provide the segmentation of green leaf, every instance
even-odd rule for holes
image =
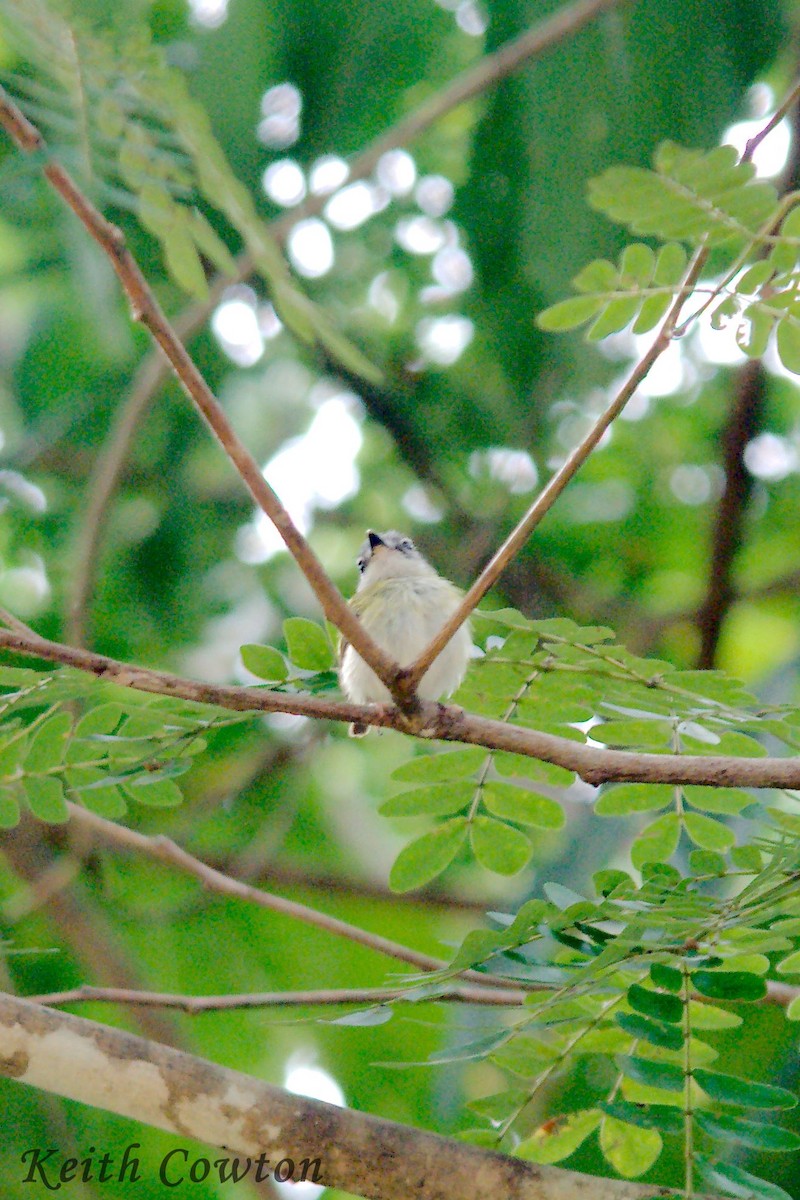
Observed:
[[[736,815],[744,808],[753,803],[753,797],[743,789],[729,788],[716,788],[694,785],[683,786],[684,798],[694,807],[707,812]]]
[[[174,807],[183,804],[183,796],[177,785],[171,779],[157,779],[153,780],[147,775],[143,775],[124,785],[125,792],[138,803],[152,807]]]
[[[725,1104],[762,1109],[787,1109],[797,1106],[797,1097],[791,1092],[782,1088],[752,1081],[747,1079],[702,1068],[693,1071],[693,1076],[698,1085],[713,1099]]]
[[[168,237],[161,239],[167,268],[174,279],[187,293],[200,300],[206,299],[208,295],[208,286],[204,270],[194,242],[184,226],[183,220],[173,226]]]
[[[795,996],[793,1000],[790,1003],[786,1011],[787,1019],[794,1021],[800,1020],[800,996]]]
[[[483,806],[497,817],[540,828],[557,830],[563,827],[565,818],[562,808],[555,800],[513,785],[491,781],[484,786],[482,793]]]
[[[123,706],[115,702],[107,702],[96,706],[83,715],[77,723],[73,733],[73,739],[85,739],[98,734],[111,734],[116,729],[124,714]]]
[[[84,766],[68,769],[65,773],[70,792],[71,798],[97,814],[112,819],[124,816],[128,809],[119,787],[108,783],[109,775],[108,771],[101,768]]]
[[[680,835],[680,817],[675,813],[670,813],[657,819],[643,830],[631,847],[631,860],[634,866],[641,870],[646,863],[664,863],[670,858],[677,848]]]
[[[654,1019],[678,1025],[683,1017],[683,1003],[679,997],[670,993],[681,989],[680,971],[675,973],[679,976],[677,989],[671,986],[668,993],[654,991],[639,984],[632,984],[627,991],[628,1002],[635,1010]],[[656,982],[660,970],[657,963],[651,966],[651,978]],[[671,967],[660,969],[670,971]]]
[[[795,1132],[773,1124],[769,1125],[745,1120],[738,1116],[734,1117],[698,1110],[694,1115],[699,1126],[710,1136],[758,1150],[778,1152],[790,1152],[800,1149],[800,1138]]]
[[[691,872],[698,877],[712,877],[725,875],[727,869],[724,857],[716,852],[703,850],[692,850],[689,855],[689,864]]]
[[[23,786],[29,806],[34,816],[46,823],[65,823],[69,818],[62,781],[53,776],[32,776],[24,780]]]
[[[292,617],[285,620],[283,628],[290,660],[302,669],[316,672],[332,668],[335,662],[335,656],[324,629],[315,623],[304,618]]]
[[[559,302],[538,313],[536,317],[536,324],[542,331],[555,332],[574,329],[592,318],[602,309],[604,303],[602,297],[594,296],[576,296]]]
[[[528,1093],[519,1088],[514,1088],[478,1098],[469,1102],[467,1107],[474,1113],[495,1125],[499,1125],[516,1110],[523,1106],[528,1098]]]
[[[683,975],[680,970],[667,964],[653,963],[650,967],[650,976],[655,986],[665,989],[673,993],[679,993],[683,986]],[[663,1014],[659,1014],[664,1020]]]
[[[632,892],[635,888],[634,881],[628,873],[617,869],[605,869],[594,873],[593,878],[593,885],[599,896],[608,896],[620,889],[620,894]]]
[[[604,1115],[600,1129],[600,1144],[603,1155],[619,1174],[626,1178],[638,1177],[648,1170],[658,1158],[662,1149],[662,1140],[659,1133],[656,1129],[631,1126],[617,1119],[613,1116]]]
[[[587,335],[590,340],[600,340],[623,329],[632,322],[639,310],[640,302],[638,296],[632,296],[610,301],[599,315],[589,330]]]
[[[684,1045],[684,1037],[680,1028],[676,1025],[657,1021],[637,1013],[618,1013],[615,1017],[616,1022],[625,1032],[638,1039],[643,1039],[655,1046],[668,1049],[678,1050]]]
[[[745,871],[758,873],[762,870],[763,864],[761,852],[756,846],[749,845],[731,847],[730,858],[733,866]]]
[[[637,748],[642,747],[665,748],[669,747],[673,732],[672,726],[668,721],[660,720],[629,719],[605,722],[592,728],[592,738],[607,745]],[[618,785],[618,789],[631,788],[642,788],[648,785]],[[666,785],[649,785],[653,786],[668,786]]]
[[[713,150],[706,158],[705,165],[700,162],[704,152],[686,150],[671,143],[663,143],[656,154],[656,171],[625,167],[612,167],[589,183],[589,204],[613,219],[627,225],[633,233],[698,242],[707,233],[716,241],[745,234],[740,222],[743,208],[749,209],[750,225],[755,229],[762,223],[776,202],[774,189],[756,193],[756,205],[742,203],[744,190],[753,178],[746,165],[728,167],[727,178],[731,185],[725,196],[726,203],[710,204],[710,190],[718,190],[710,183],[716,172],[707,170],[698,172],[698,166],[712,167]]]
[[[67,737],[72,725],[72,719],[68,712],[59,712],[47,719],[36,731],[30,743],[24,763],[25,773],[38,774],[56,767],[63,763]]]
[[[451,782],[431,785],[400,793],[387,799],[379,808],[381,815],[388,817],[400,817],[426,814],[439,816],[453,814],[466,807],[472,801],[475,791],[475,785],[467,782]]]
[[[525,1160],[542,1164],[551,1164],[563,1161],[575,1152],[600,1124],[602,1114],[596,1108],[569,1114],[554,1126],[549,1122],[519,1144],[514,1151],[514,1155]]]
[[[795,318],[788,316],[779,321],[776,331],[776,344],[779,357],[786,369],[796,374],[800,374],[800,325]]]
[[[713,1030],[737,1028],[742,1024],[743,1018],[737,1013],[722,1009],[708,1003],[690,1000],[689,1005],[690,1027],[693,1031],[704,1030]]]
[[[444,822],[435,829],[408,844],[399,854],[390,872],[389,883],[393,891],[404,892],[423,885],[441,873],[452,861],[467,838],[468,824],[466,817],[457,817]]]
[[[28,739],[21,730],[16,732],[13,740],[0,747],[0,778],[14,776],[28,749]]]
[[[674,1092],[682,1091],[685,1085],[684,1071],[679,1066],[669,1063],[658,1062],[636,1056],[620,1055],[616,1059],[617,1064],[625,1076],[643,1085],[665,1091]]]
[[[735,838],[733,831],[714,819],[701,814],[685,812],[683,816],[683,823],[688,835],[694,843],[703,849],[711,851],[722,852],[727,851],[733,845]]]
[[[730,1163],[713,1162],[704,1155],[698,1155],[697,1160],[704,1177],[713,1187],[721,1187],[727,1194],[747,1200],[792,1200],[791,1196],[784,1189],[773,1183],[764,1180],[753,1175],[737,1165]]]
[[[258,678],[273,682],[282,682],[287,679],[289,672],[288,666],[282,654],[271,646],[250,643],[240,646],[240,654],[245,668]]]
[[[800,973],[800,949],[789,955],[778,963],[776,969],[779,974],[795,974]]]
[[[672,1134],[682,1134],[684,1130],[684,1116],[680,1109],[666,1105],[650,1104],[646,1105],[618,1100],[601,1104],[602,1111],[626,1124],[648,1129],[656,1129],[662,1132]]]
[[[405,782],[435,782],[471,776],[486,760],[487,752],[479,747],[466,747],[461,749],[438,753],[425,753],[403,763],[392,772],[391,778]]]
[[[749,972],[720,970],[714,971],[698,970],[691,973],[693,988],[701,994],[713,999],[752,1001],[761,1000],[766,994],[767,988],[764,979],[757,975]]]
[[[604,789],[595,806],[595,812],[599,815],[624,815],[636,812],[654,811],[675,803],[675,786],[663,784],[618,784]]]
[[[487,869],[503,875],[514,875],[525,866],[534,852],[530,841],[524,833],[500,821],[484,816],[476,816],[471,823],[470,838],[473,851],[478,862]]]

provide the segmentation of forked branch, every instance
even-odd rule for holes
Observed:
[[[458,742],[525,755],[565,767],[593,785],[608,782],[653,782],[731,787],[768,787],[800,790],[800,758],[705,756],[642,753],[602,748],[514,724],[470,714],[457,707],[425,702],[411,718],[396,706],[360,705],[316,696],[249,687],[217,685],[190,680],[161,671],[144,668],[40,638],[0,629],[0,645],[28,656],[70,666],[119,685],[237,711],[278,712],[392,729],[428,739]]]

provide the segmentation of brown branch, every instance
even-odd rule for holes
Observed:
[[[706,595],[696,617],[701,643],[697,664],[701,670],[714,667],[718,642],[723,624],[734,598],[733,569],[754,482],[744,463],[744,450],[761,427],[767,400],[767,377],[761,360],[750,360],[737,372],[736,395],[722,433],[722,463],[725,481],[716,514],[711,540],[711,554]],[[750,160],[758,145],[794,106],[792,150],[781,185],[785,205],[790,202],[800,183],[800,111],[795,107],[800,88],[799,82],[764,128],[746,146],[741,161]],[[770,232],[778,234],[782,217],[773,217]]]
[[[133,318],[144,325],[169,361],[185,392],[194,403],[239,474],[255,502],[269,517],[300,567],[328,619],[332,621],[392,691],[399,668],[367,633],[327,574],[306,540],[294,524],[276,494],[266,481],[256,461],[237,437],[226,415],[190,356],[167,320],[137,263],[127,248],[122,232],[106,220],[75,184],[68,172],[54,160],[48,159],[42,169],[50,184],[81,222],[109,259],[130,302]],[[26,153],[46,154],[46,141],[0,87],[0,122],[19,149]],[[411,705],[413,698],[406,689],[398,693],[398,699]]]
[[[751,161],[758,147],[780,123],[795,104],[800,97],[800,81],[798,81],[763,128],[746,143],[745,149],[741,157],[741,161]]]
[[[409,994],[409,988],[354,988],[218,995],[195,995],[164,993],[118,988],[82,985],[69,990],[27,997],[31,1001],[51,1007],[84,1002],[107,1002],[135,1006],[177,1008],[191,1015],[208,1012],[255,1008],[298,1007],[322,1007],[348,1005],[380,1005],[406,1000],[417,1002],[418,997]],[[420,997],[426,1001],[451,1001],[469,1004],[510,1007],[523,1005],[529,991],[477,986],[451,986],[433,996]]]
[[[588,458],[612,423],[622,411],[659,357],[668,347],[681,309],[703,267],[707,252],[703,246],[693,256],[682,285],[651,346],[633,369],[629,377],[612,402],[598,418],[582,441],[574,448],[561,467],[550,479],[514,529],[466,593],[457,609],[415,662],[401,674],[411,688],[418,682],[455,633],[467,619],[524,545],[531,534]]]
[[[527,990],[486,986],[452,985],[433,995],[416,996],[410,988],[351,988],[217,995],[197,995],[166,993],[122,988],[81,985],[72,989],[26,997],[29,1001],[50,1007],[89,1002],[107,1002],[139,1007],[157,1007],[176,1008],[192,1016],[206,1012],[259,1008],[298,1007],[321,1007],[351,1005],[381,1005],[405,1001],[414,1002],[452,1002],[497,1007],[518,1007],[524,1005],[530,994]],[[762,1003],[770,1003],[786,1008],[800,993],[800,989],[775,981],[767,981],[767,993]],[[702,1003],[712,1003],[708,997],[696,992],[692,998]]]
[[[198,879],[205,887],[219,894],[233,897],[320,929],[427,972],[437,972],[448,965],[446,961],[420,952],[300,903],[246,884],[211,867],[184,850],[169,838],[162,836],[150,837],[101,817],[68,801],[71,817],[108,844],[144,854],[153,859],[175,866]],[[494,987],[518,988],[513,981],[475,971],[465,971],[462,977],[481,984],[485,982]]]
[[[0,645],[24,654],[73,667],[116,684],[153,694],[161,694],[236,711],[284,712],[297,715],[393,729],[424,738],[478,745],[488,749],[505,750],[565,767],[592,785],[608,782],[654,782],[800,790],[800,758],[664,755],[602,748],[528,728],[467,713],[458,707],[428,702],[423,703],[413,719],[391,705],[357,705],[309,695],[284,693],[267,689],[217,685],[188,680],[168,673],[134,666],[94,653],[0,629]]]
[[[620,5],[627,0],[580,0],[525,31],[522,35],[469,67],[437,93],[370,143],[349,165],[349,181],[354,182],[369,175],[383,153],[405,145],[463,103],[490,89],[520,68],[592,21],[595,17]],[[70,590],[68,640],[77,646],[85,643],[87,606],[106,512],[136,429],[169,371],[161,356],[154,351],[144,360],[116,420],[107,445],[99,457],[89,483],[86,513],[75,552],[75,566]],[[218,278],[212,283],[208,298],[187,307],[175,322],[175,330],[184,342],[205,324],[225,289],[234,282],[246,279],[256,269],[252,259],[246,252],[238,257],[235,278]],[[270,233],[279,243],[285,240],[296,221],[320,213],[329,199],[327,195],[309,195],[304,202],[270,223]]]
[[[20,1082],[131,1118],[179,1136],[221,1147],[229,1154],[266,1162],[319,1160],[318,1183],[377,1200],[446,1200],[484,1200],[488,1196],[519,1200],[581,1200],[590,1195],[603,1200],[653,1200],[677,1195],[665,1188],[589,1176],[565,1169],[538,1165],[461,1142],[284,1091],[254,1078],[119,1030],[9,996],[0,997],[0,1072]]]
[[[764,367],[760,360],[753,360],[743,366],[738,374],[736,400],[732,407],[722,435],[722,454],[725,483],[716,514],[711,540],[712,548],[706,596],[697,615],[701,644],[697,664],[699,669],[711,669],[714,665],[717,646],[723,622],[734,596],[732,573],[753,482],[744,462],[744,450],[761,425],[766,398],[766,380]]]
[[[0,606],[0,621],[9,629],[20,634],[34,638],[38,636],[35,632],[20,619],[4,608]]]

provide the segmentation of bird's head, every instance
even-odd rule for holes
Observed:
[[[359,587],[367,586],[380,580],[429,575],[436,573],[416,548],[412,540],[406,535],[394,530],[381,533],[369,530],[360,551],[357,562],[361,577]]]

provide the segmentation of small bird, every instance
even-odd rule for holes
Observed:
[[[416,548],[410,538],[396,531],[380,533],[369,530],[357,561],[361,576],[350,606],[378,645],[403,666],[411,665],[458,606],[462,594],[455,585],[439,576]],[[417,691],[422,700],[437,700],[454,692],[464,676],[472,648],[470,631],[464,622],[421,679]],[[341,639],[339,655],[339,675],[343,692],[355,703],[388,703],[392,698],[389,691],[348,642]],[[350,726],[350,736],[363,736],[369,728],[358,722]]]

